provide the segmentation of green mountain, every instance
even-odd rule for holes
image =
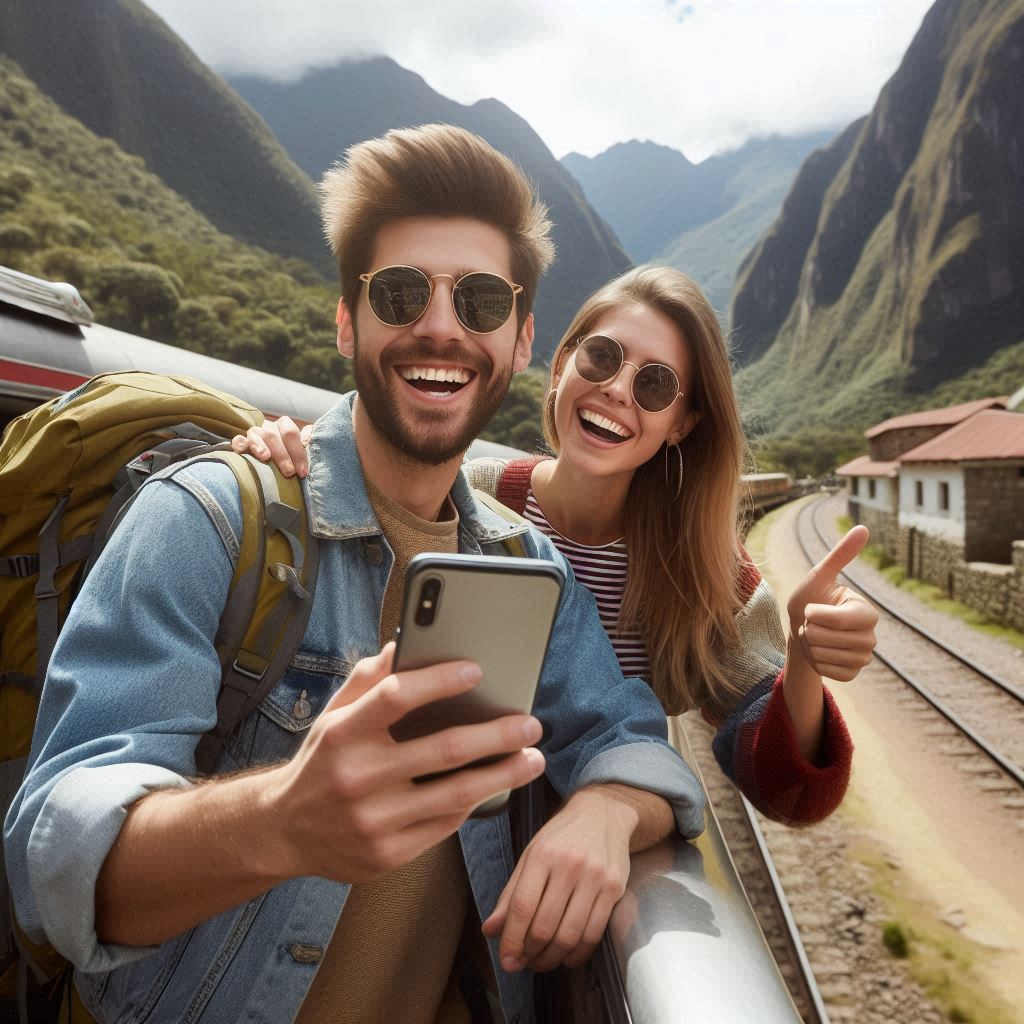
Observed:
[[[12,60],[0,58],[0,264],[43,278],[67,281],[79,288],[100,323],[337,391],[352,386],[347,362],[339,357],[331,344],[336,291],[306,262],[274,255],[221,232],[211,221],[109,138],[100,138],[43,94]]]
[[[648,142],[633,141],[617,145],[591,159],[572,152],[561,161],[580,181],[588,198],[608,221],[634,260],[665,263],[680,268],[701,284],[715,308],[726,311],[740,261],[774,219],[806,154],[830,140],[832,132],[820,132],[792,138],[773,137],[752,140],[738,149],[693,164],[675,150]]]
[[[780,216],[743,268],[733,303],[733,322],[740,350],[757,359],[736,375],[747,427],[758,433],[837,425],[859,429],[896,413],[970,395],[971,389],[1007,394],[1024,378],[1024,117],[1024,63],[1024,0],[937,0],[865,123],[855,126],[798,179]]]
[[[387,58],[375,58],[310,71],[295,83],[281,83],[248,76],[229,78],[230,84],[265,120],[295,162],[316,180],[347,147],[396,127],[434,122],[454,123],[477,133],[518,163],[536,184],[550,210],[558,259],[541,284],[536,305],[538,330],[535,351],[540,359],[548,358],[577,309],[587,295],[631,264],[610,228],[587,202],[578,184],[553,156],[528,123],[496,99],[485,99],[467,107],[438,94],[420,77]]]
[[[148,168],[225,232],[272,251],[309,260],[326,274],[332,272],[332,262],[322,238],[313,184],[291,161],[261,119],[152,12],[138,0],[6,0],[0,7],[0,53],[14,59],[37,86],[97,135],[112,139],[124,150],[142,157]]]

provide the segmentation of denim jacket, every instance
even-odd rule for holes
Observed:
[[[294,878],[155,947],[132,947],[99,943],[94,926],[95,884],[131,803],[155,789],[190,786],[195,775],[194,750],[199,737],[214,725],[220,668],[213,643],[237,555],[241,520],[237,486],[226,467],[201,463],[173,469],[147,487],[109,543],[74,604],[48,670],[26,776],[5,822],[6,858],[18,920],[31,940],[48,940],[76,966],[76,984],[87,1006],[101,1022],[280,1023],[295,1018],[344,906],[349,886],[316,877]],[[650,689],[640,679],[623,679],[589,594],[547,540],[478,504],[461,473],[450,492],[460,516],[459,550],[501,555],[500,538],[521,531],[529,554],[561,563],[568,579],[533,711],[544,725],[548,777],[563,796],[594,782],[618,782],[657,792],[671,802],[681,834],[694,838],[703,828],[703,794],[691,772],[667,743],[665,715]],[[313,530],[322,539],[321,562],[310,621],[299,651],[276,688],[242,724],[219,759],[218,773],[283,760],[293,755],[316,716],[359,659],[379,651],[379,614],[393,558],[368,503],[353,433],[353,395],[346,396],[316,425],[310,449],[309,512]],[[471,887],[482,920],[489,916],[513,868],[507,815],[467,822],[459,832]],[[503,974],[493,939],[490,948],[507,1021],[532,1020],[530,973]]]

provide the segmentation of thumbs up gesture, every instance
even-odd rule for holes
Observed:
[[[791,595],[787,607],[796,648],[819,675],[838,681],[851,681],[871,659],[876,640],[874,631],[878,618],[876,610],[860,595],[838,582],[839,573],[864,549],[869,535],[866,527],[858,525],[852,528],[804,578]]]

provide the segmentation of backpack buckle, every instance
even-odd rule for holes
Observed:
[[[25,554],[23,555],[10,556],[0,559],[0,575],[23,579],[27,578],[38,573],[40,562],[38,554]]]

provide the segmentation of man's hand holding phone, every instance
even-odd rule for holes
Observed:
[[[387,644],[378,656],[362,660],[314,723],[294,759],[265,775],[269,806],[278,825],[279,856],[287,863],[286,877],[313,875],[349,883],[373,879],[411,860],[457,830],[475,808],[497,794],[523,785],[544,773],[544,756],[530,745],[541,739],[541,724],[530,715],[508,715],[477,724],[451,727],[416,739],[396,742],[389,728],[409,712],[437,700],[470,692],[480,681],[481,669],[470,661],[453,661],[411,671],[393,672],[394,643]],[[466,767],[491,756],[502,759],[482,766]],[[413,780],[440,773],[450,773],[422,783]]]

